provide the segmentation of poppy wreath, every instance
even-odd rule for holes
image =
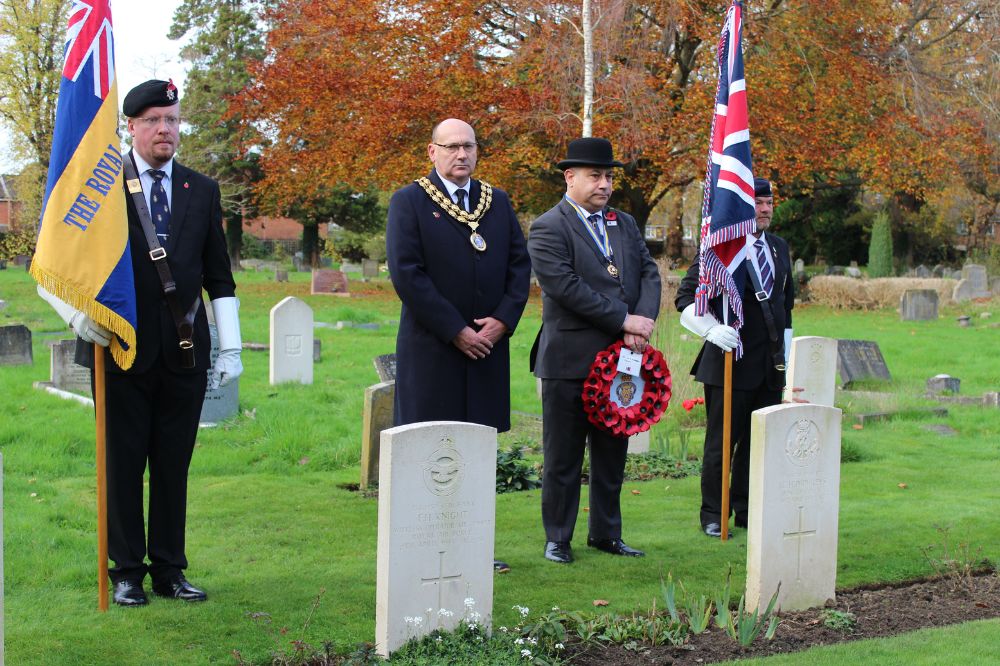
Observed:
[[[671,394],[672,383],[669,369],[661,352],[648,344],[643,354],[641,374],[644,384],[643,394],[640,400],[625,409],[611,400],[610,391],[612,383],[617,374],[617,367],[624,342],[619,340],[597,355],[584,382],[582,395],[584,410],[590,422],[616,436],[627,437],[647,430],[661,418],[668,405]]]

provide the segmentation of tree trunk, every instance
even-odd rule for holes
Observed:
[[[683,223],[684,201],[683,190],[675,199],[671,219],[666,231],[665,248],[665,253],[668,258],[683,260]]]
[[[226,231],[227,245],[231,263],[233,270],[241,270],[240,266],[243,231],[243,217],[242,213],[233,213],[227,218]]]
[[[303,226],[303,261],[314,268],[318,268],[319,264],[318,241],[319,237],[317,224],[308,224]]]

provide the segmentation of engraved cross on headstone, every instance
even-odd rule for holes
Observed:
[[[808,536],[815,536],[817,530],[804,530],[803,523],[804,506],[799,506],[797,531],[787,531],[783,533],[784,539],[796,539],[797,545],[797,565],[796,582],[801,581],[802,547],[802,538]]]
[[[443,583],[452,580],[462,580],[462,574],[444,575],[443,559],[446,551],[439,551],[438,572],[436,577],[421,578],[422,585],[435,585],[437,588],[437,622],[440,627],[441,618],[440,611],[443,607]]]

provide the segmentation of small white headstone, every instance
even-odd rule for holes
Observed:
[[[834,403],[837,377],[837,350],[838,344],[836,339],[813,336],[793,337],[786,377],[785,400],[793,403],[795,398],[815,404],[833,407]],[[798,392],[791,391],[793,387],[804,389]]]
[[[841,409],[817,405],[783,404],[757,410],[752,414],[750,461],[746,594],[748,610],[765,609],[780,582],[778,607],[787,611],[816,607],[835,597],[837,560],[840,460]]]
[[[648,453],[650,450],[650,442],[651,436],[649,430],[631,436],[628,440],[628,444],[627,453],[634,454]]]
[[[493,599],[493,559],[495,516],[496,431],[493,427],[457,422],[428,422],[395,427],[382,432],[379,477],[376,618],[376,650],[385,657],[412,638],[417,638],[439,628],[449,630],[476,612],[485,632],[489,632]]]
[[[270,353],[269,376],[271,385],[287,382],[298,382],[304,384],[313,384],[313,311],[305,302],[294,297],[286,297],[270,310]]]

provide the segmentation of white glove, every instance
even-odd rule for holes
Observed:
[[[695,304],[691,303],[681,312],[680,323],[688,330],[727,352],[736,348],[740,342],[738,332],[732,327],[721,324],[710,314],[699,316],[695,314]]]
[[[241,359],[242,346],[238,313],[239,307],[239,300],[235,297],[223,297],[211,301],[219,342],[220,351],[212,369],[208,372],[208,390],[214,390],[226,385],[241,375],[243,370]]]
[[[790,354],[793,336],[793,328],[785,328],[784,331],[784,352],[786,367],[790,361]]]
[[[53,294],[44,289],[41,285],[37,285],[36,290],[39,296],[48,302],[69,327],[73,329],[76,335],[86,343],[95,343],[106,348],[110,343],[112,334],[109,330],[97,323],[86,314],[63,301]]]

